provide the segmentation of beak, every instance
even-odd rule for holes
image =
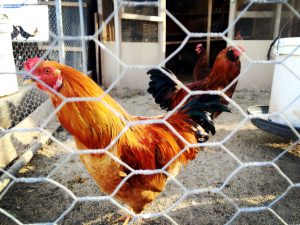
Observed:
[[[29,84],[34,82],[33,79],[26,79],[23,81],[23,85]]]
[[[31,83],[35,82],[34,81],[31,76],[27,75],[26,74],[24,78],[23,85],[25,85]]]

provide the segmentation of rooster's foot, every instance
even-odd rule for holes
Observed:
[[[127,225],[132,217],[131,215],[122,210],[120,210],[119,209],[118,214],[122,215],[120,217],[114,220],[109,224],[111,225],[116,224],[120,222],[124,221],[122,225]]]
[[[209,135],[205,132],[204,132],[199,129],[198,131],[197,129],[197,138],[199,143],[203,143],[207,141],[209,139]]]

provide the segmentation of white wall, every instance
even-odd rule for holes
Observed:
[[[120,59],[128,65],[151,66],[156,66],[161,62],[162,58],[162,51],[158,43],[151,43],[145,42],[141,43],[129,42],[124,42],[121,44],[120,55]],[[121,88],[127,87],[131,89],[139,89],[146,90],[148,86],[149,77],[145,72],[149,69],[137,68],[127,70],[125,75],[120,81],[118,85]],[[107,87],[112,83],[123,70],[117,60],[101,49],[101,57],[102,77],[104,86]],[[115,53],[115,45],[113,42],[109,42],[104,45],[111,51]]]
[[[257,90],[265,90],[269,91],[271,90],[273,75],[274,68],[274,64],[253,64],[244,74],[241,78],[238,83],[237,89],[240,90],[244,89]],[[272,41],[270,40],[240,40],[238,41],[234,41],[234,43],[241,46],[245,49],[245,53],[253,60],[267,60],[267,53],[270,45]],[[245,57],[241,56],[241,73],[248,67],[250,63]]]
[[[155,66],[161,62],[162,58],[162,52],[158,43],[142,43],[126,42],[121,44],[120,57],[121,60],[128,65]],[[253,64],[249,69],[245,71],[238,83],[237,89],[240,90],[244,89],[257,90],[265,90],[269,91],[271,90],[274,67],[274,64]],[[146,90],[148,86],[149,77],[146,73],[148,69],[138,68],[134,68],[127,71],[125,75],[120,81],[118,85],[120,89],[127,87],[131,89],[137,89]],[[122,68],[116,59],[115,59],[103,50],[101,50],[101,57],[102,77],[104,86],[106,87],[110,86],[113,81],[115,81],[124,68]],[[253,60],[266,60],[268,50],[271,40],[241,40],[237,41],[233,41],[238,45],[240,45],[245,49],[245,53]],[[244,56],[241,56],[241,64],[242,66],[241,73],[247,68],[250,63]],[[115,54],[115,46],[114,42],[108,42],[104,44],[109,50]]]
[[[110,54],[105,51],[106,50],[101,49],[101,69],[103,85],[106,87],[110,86],[111,83],[116,79],[118,71],[117,70],[120,65],[117,60],[113,58]],[[109,43],[105,43],[105,46],[108,50],[114,54],[116,54],[115,48],[115,44],[112,42],[107,42]]]

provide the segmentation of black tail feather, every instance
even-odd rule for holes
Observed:
[[[189,101],[189,102],[179,109],[179,112],[183,112],[187,114],[192,118],[194,122],[198,124],[208,133],[210,132],[214,135],[216,133],[214,123],[210,115],[213,113],[218,112],[231,112],[229,108],[225,105],[220,103],[220,98],[222,98],[218,95],[213,95],[205,94],[207,95],[202,95],[198,97],[196,97]]]
[[[147,72],[147,74],[150,74],[150,78],[149,87],[147,91],[154,97],[156,103],[159,104],[162,109],[163,109],[171,110],[171,101],[172,93],[178,89],[176,83],[169,77],[160,70],[158,69],[152,69]],[[165,68],[162,68],[167,72],[172,76],[176,77],[175,76],[171,71]]]
[[[215,134],[215,127],[211,115],[212,113],[225,112],[231,112],[229,108],[225,105],[220,103],[221,96],[217,95],[204,94],[199,96],[195,96],[180,108],[177,112],[182,112],[189,115],[193,120],[197,124],[201,126],[207,133]],[[152,69],[147,72],[147,74],[150,74],[150,78],[149,87],[147,91],[154,97],[156,103],[159,104],[162,109],[172,110],[172,96],[178,89],[177,84],[168,76],[159,69]],[[172,76],[176,77],[169,69],[162,68]]]

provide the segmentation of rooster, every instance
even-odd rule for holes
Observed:
[[[33,34],[31,34],[24,30],[22,26],[17,26],[22,37],[26,39],[26,42],[28,38],[36,36]]]
[[[203,80],[205,79],[207,75],[209,75],[211,70],[209,67],[208,59],[206,49],[202,46],[201,42],[200,44],[196,45],[195,51],[198,55],[198,58],[195,66],[193,72],[193,79],[194,81]]]
[[[17,38],[20,33],[20,32],[17,27],[18,26],[14,26],[13,24],[13,32],[11,34],[11,38],[12,40],[16,38],[17,41]]]
[[[218,55],[216,59],[210,74],[206,76],[204,80],[200,80],[189,83],[185,86],[190,90],[200,90],[204,91],[211,90],[221,90],[227,87],[240,74],[240,70],[241,66],[239,58],[240,56],[240,52],[232,46],[229,46],[221,51]],[[152,69],[147,72],[147,74],[150,74],[150,79],[148,91],[154,98],[156,103],[160,105],[161,108],[169,111],[175,108],[184,98],[188,93],[182,88],[178,87],[176,83],[172,79],[159,69]],[[237,81],[229,87],[224,93],[230,98],[231,98],[237,85]],[[169,69],[163,68],[165,72],[176,79],[176,77]],[[224,98],[220,98],[221,103],[227,105],[228,103]],[[215,112],[212,117],[215,118],[221,113],[219,112]],[[244,51],[242,47],[238,47],[243,51]]]
[[[179,154],[186,146],[182,139],[172,132],[165,123],[136,123],[150,119],[163,119],[163,116],[149,117],[135,117],[130,115],[111,97],[107,94],[92,80],[80,72],[72,68],[54,61],[43,61],[36,57],[28,60],[24,63],[25,70],[31,71],[31,78],[40,89],[48,93],[55,108],[61,105],[62,101],[57,92],[68,98],[97,97],[102,96],[101,100],[66,102],[57,113],[60,123],[73,135],[77,148],[82,151],[89,149],[104,149],[110,144],[110,154],[127,164],[129,167],[120,164],[109,155],[104,153],[80,154],[80,158],[91,175],[98,185],[101,191],[109,195],[113,193],[123,179],[127,179],[114,196],[118,200],[130,206],[136,214],[140,213],[148,203],[152,202],[165,187],[168,176],[163,173],[156,173],[148,175],[137,174],[131,175],[132,170],[151,170],[160,169],[170,163],[164,170],[173,176],[177,174],[181,166],[186,164],[195,158],[196,154],[201,148],[189,147],[183,152]],[[202,98],[194,99],[179,109],[165,121],[173,127],[188,143],[194,144],[206,142],[208,138],[208,132],[215,132],[214,125],[208,114],[223,111],[229,111],[227,107],[218,102],[219,95],[203,95]],[[111,144],[116,139],[120,132],[124,132],[115,143]],[[126,129],[128,123],[136,124]],[[127,216],[125,222],[129,221],[131,217]]]

